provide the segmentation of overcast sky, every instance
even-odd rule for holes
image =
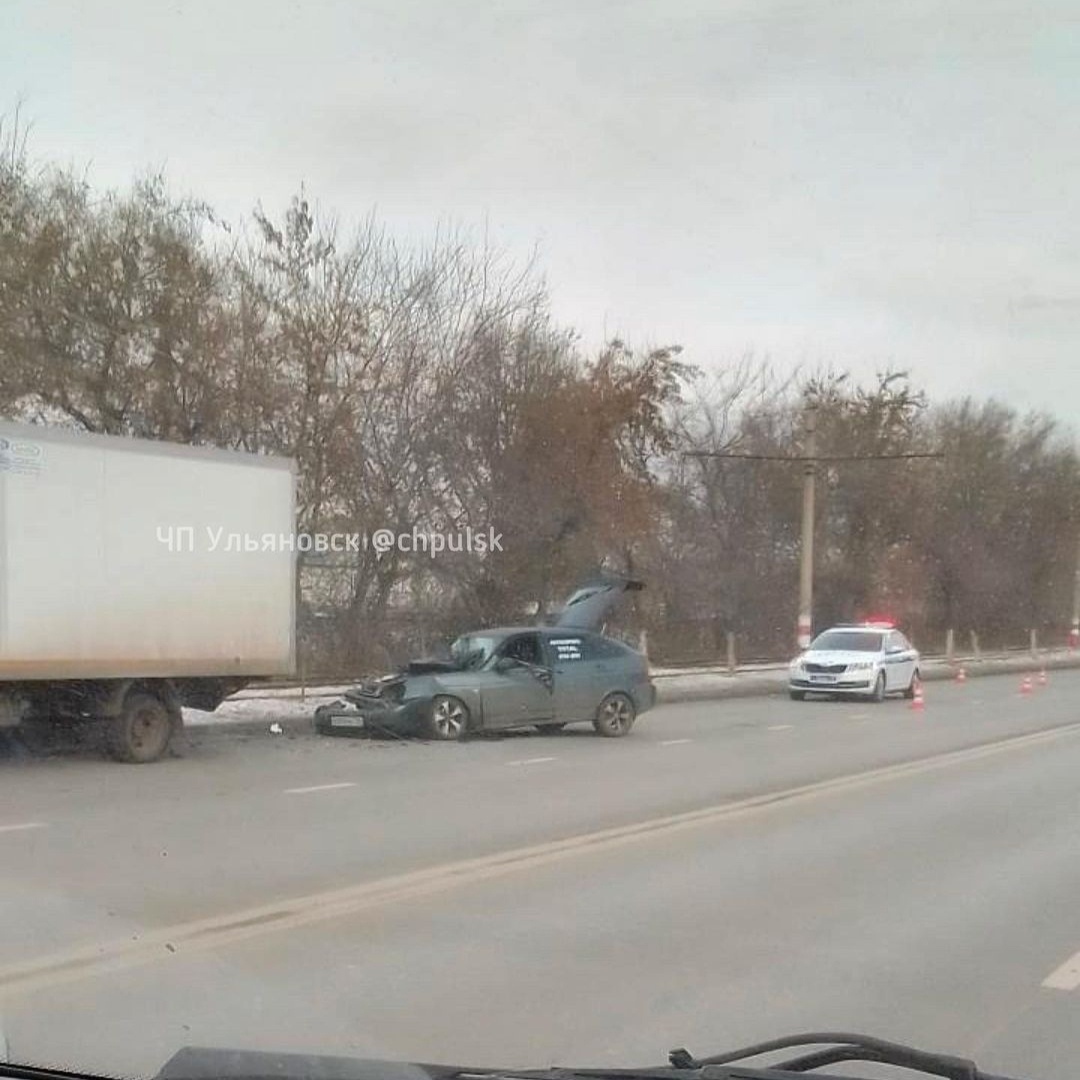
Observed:
[[[0,113],[23,99],[35,154],[84,165],[98,184],[120,184],[148,166],[165,166],[175,190],[203,195],[228,217],[239,218],[258,200],[276,210],[303,181],[321,205],[351,223],[375,210],[394,231],[423,234],[442,219],[482,228],[521,256],[538,243],[557,318],[577,327],[590,345],[617,333],[635,342],[682,343],[690,359],[707,366],[752,350],[785,365],[825,362],[866,372],[889,365],[906,368],[936,395],[986,392],[1080,422],[1080,3],[841,2],[529,0],[346,0],[174,2],[151,0],[0,0]]]

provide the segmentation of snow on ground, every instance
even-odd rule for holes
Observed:
[[[297,722],[311,719],[318,704],[336,699],[330,697],[314,700],[301,701],[298,697],[276,697],[265,699],[253,699],[233,698],[226,701],[213,713],[187,708],[183,710],[185,727],[194,727],[241,722],[263,722],[268,723]]]

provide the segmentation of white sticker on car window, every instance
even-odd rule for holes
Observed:
[[[580,638],[561,638],[549,640],[558,660],[582,660],[582,642]]]

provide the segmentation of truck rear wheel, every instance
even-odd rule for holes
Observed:
[[[147,763],[159,759],[167,749],[177,724],[177,718],[164,702],[152,694],[140,691],[126,695],[120,714],[107,722],[106,740],[109,753],[116,760],[131,763]]]

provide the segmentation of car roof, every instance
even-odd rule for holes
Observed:
[[[572,627],[548,626],[525,626],[499,627],[478,629],[466,631],[461,636],[474,636],[507,637],[515,634],[532,633],[544,634],[548,636],[556,635],[560,637],[573,636],[579,636],[595,632]]]
[[[827,628],[823,633],[839,630],[853,632],[880,633],[899,630],[894,624],[876,623],[861,623],[859,624],[840,624]]]

